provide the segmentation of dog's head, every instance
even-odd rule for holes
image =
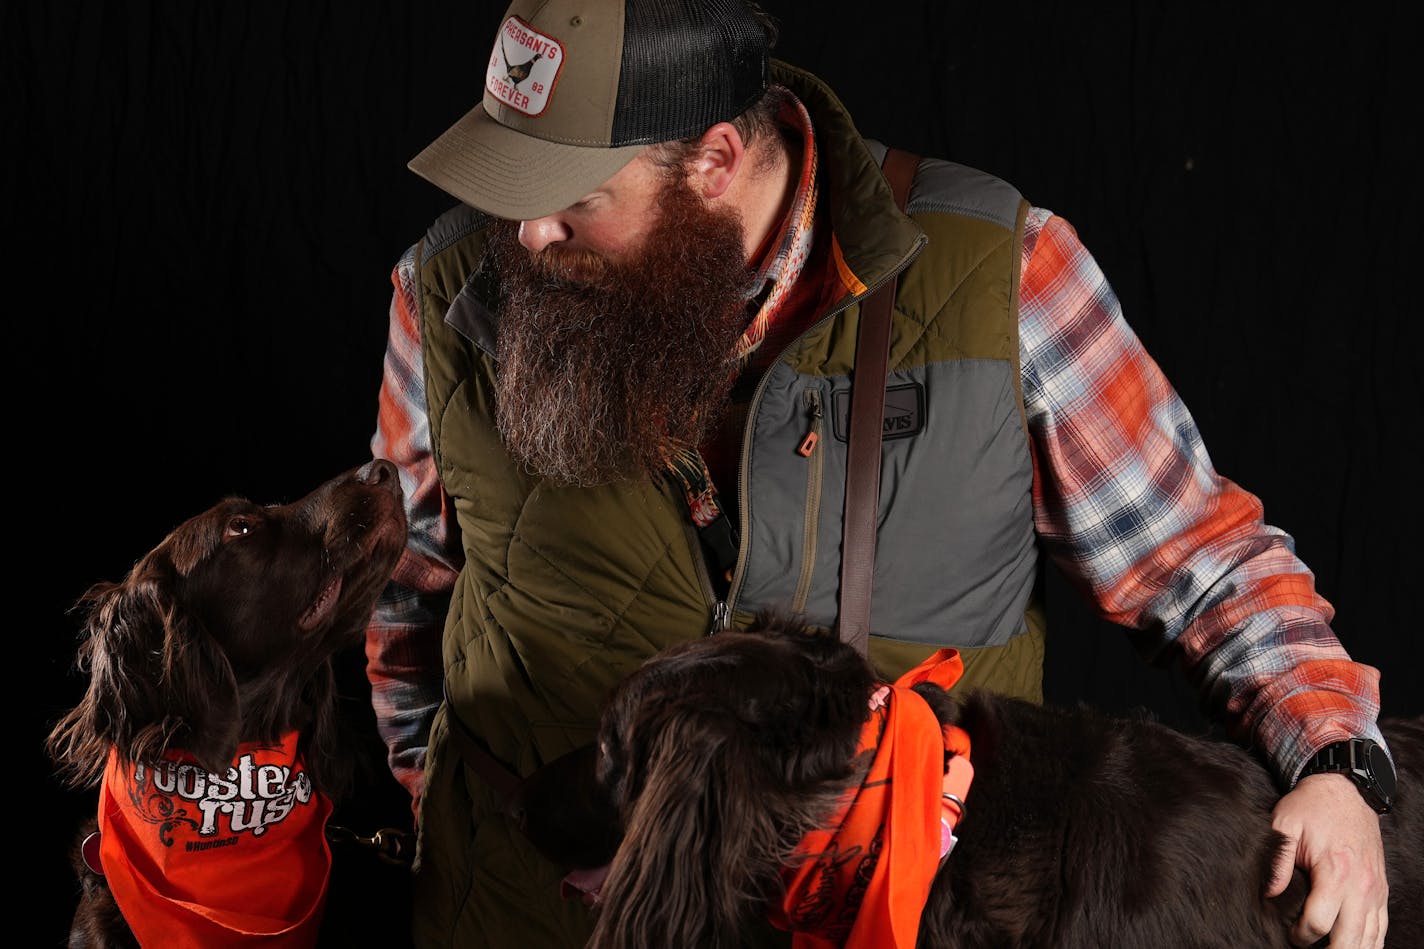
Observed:
[[[877,675],[860,653],[831,637],[817,636],[787,620],[764,616],[754,633],[724,632],[663,651],[620,685],[605,708],[598,737],[597,780],[619,814],[623,835],[602,888],[594,946],[734,946],[745,920],[775,892],[780,871],[803,836],[827,818],[847,788],[859,782],[864,766],[855,753]]]
[[[85,628],[76,666],[89,677],[85,696],[51,731],[46,746],[63,773],[76,787],[97,782],[112,746],[131,762],[158,762],[168,751],[182,749],[211,771],[225,769],[240,741],[274,740],[291,728],[301,728],[305,747],[318,753],[307,764],[320,780],[321,753],[333,737],[336,695],[331,659],[338,650],[357,643],[406,540],[406,524],[398,478],[392,464],[378,460],[331,479],[300,500],[281,506],[261,506],[241,498],[228,498],[180,525],[138,562],[121,582],[95,584],[77,603]]]

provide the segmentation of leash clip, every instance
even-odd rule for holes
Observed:
[[[328,839],[333,842],[353,843],[365,849],[372,850],[379,859],[393,865],[409,867],[412,862],[410,843],[411,835],[397,828],[390,827],[379,829],[369,837],[361,837],[349,829],[338,825],[328,825],[327,830]]]

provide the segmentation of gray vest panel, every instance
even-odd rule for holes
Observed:
[[[902,640],[960,646],[1000,645],[1024,630],[1024,613],[1035,579],[1037,556],[1031,512],[1031,465],[1008,361],[968,359],[936,362],[889,376],[880,495],[880,516],[873,587],[875,633]],[[736,608],[801,607],[813,624],[830,625],[837,615],[846,451],[843,422],[849,387],[847,377],[806,377],[779,363],[766,383],[756,417],[745,505],[750,528],[746,580]],[[796,453],[817,401],[824,412],[818,458]],[[803,580],[811,556],[809,584]]]

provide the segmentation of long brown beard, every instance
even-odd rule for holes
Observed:
[[[496,222],[489,240],[501,286],[497,334],[497,424],[507,449],[532,472],[560,483],[588,485],[651,476],[663,470],[670,449],[699,445],[720,414],[735,373],[733,350],[748,321],[747,294],[750,276],[745,265],[741,219],[730,209],[709,209],[680,175],[670,175],[659,200],[660,216],[643,245],[616,262],[587,252],[570,252],[554,244],[532,255],[518,243],[515,222]]]

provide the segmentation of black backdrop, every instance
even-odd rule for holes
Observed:
[[[90,582],[118,578],[172,527],[228,492],[281,502],[369,456],[393,262],[450,200],[405,169],[406,160],[475,102],[501,3],[314,2],[282,3],[35,1],[0,5],[1,124],[12,367],[9,483],[20,514],[10,588],[21,609],[8,677],[30,782],[11,784],[12,812],[35,837],[20,866],[44,908],[42,942],[58,945],[71,893],[61,862],[70,820],[88,801],[49,780],[40,738],[81,686],[69,672],[78,626],[67,609]],[[1403,14],[1377,4],[1345,17],[1337,7],[1183,4],[997,4],[920,0],[878,4],[767,2],[785,27],[779,53],[829,80],[868,135],[994,172],[1074,223],[1109,275],[1132,323],[1192,408],[1219,470],[1263,497],[1268,520],[1290,531],[1338,613],[1336,631],[1356,657],[1381,669],[1385,712],[1424,713],[1415,599],[1421,564],[1413,466],[1420,429],[1414,356],[1418,342],[1418,114]],[[1187,728],[1203,723],[1181,674],[1142,665],[1122,632],[1097,621],[1052,577],[1048,695],[1123,710],[1142,707]],[[400,814],[400,794],[378,773],[365,799],[376,814]],[[354,703],[362,702],[358,655],[349,667]]]

